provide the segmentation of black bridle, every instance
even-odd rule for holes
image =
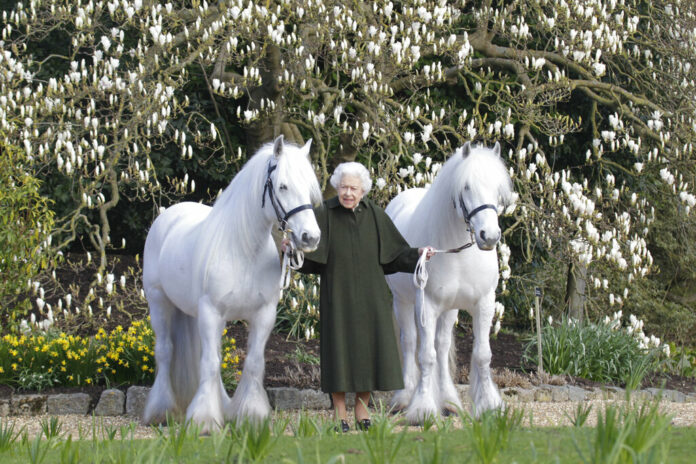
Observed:
[[[262,197],[262,208],[265,207],[265,199],[267,194],[275,212],[279,224],[279,228],[282,232],[286,232],[289,218],[300,211],[313,208],[311,204],[302,204],[288,211],[287,212],[276,196],[271,176],[271,173],[277,168],[277,164],[272,165],[269,161],[267,176]]]
[[[473,228],[470,223],[471,218],[478,213],[486,209],[492,209],[497,212],[497,206],[490,204],[483,204],[477,207],[470,212],[467,209],[461,194],[459,196],[459,204],[462,210],[463,215],[471,236],[471,241],[459,247],[443,251],[447,253],[457,253],[471,247],[475,242]],[[456,203],[453,198],[453,206],[456,210]]]
[[[483,204],[477,207],[470,212],[467,209],[462,196],[460,193],[459,198],[459,204],[462,210],[463,215],[468,226],[469,225],[471,218],[478,213],[486,209],[492,209],[497,212],[498,211],[496,206],[492,204]],[[456,204],[455,207],[456,210]]]

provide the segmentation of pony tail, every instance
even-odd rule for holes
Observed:
[[[198,387],[199,379],[199,367],[201,352],[201,342],[195,318],[177,309],[172,314],[171,334],[173,342],[173,349],[170,375],[173,391],[178,405],[185,413],[186,407],[192,400]],[[187,343],[181,343],[182,340],[187,340]]]

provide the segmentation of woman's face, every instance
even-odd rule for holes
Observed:
[[[364,193],[362,186],[362,183],[359,177],[346,174],[342,178],[337,190],[340,204],[344,207],[351,210],[355,208],[363,197]]]

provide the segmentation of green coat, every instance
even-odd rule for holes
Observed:
[[[418,259],[418,250],[409,246],[381,207],[365,197],[353,211],[341,206],[336,196],[324,202],[314,210],[321,232],[321,238],[318,249],[306,255],[301,272],[321,274],[320,305],[321,335],[321,387],[323,392],[340,392],[389,391],[403,388],[402,372],[392,317],[392,297],[383,275],[398,272],[413,272]]]

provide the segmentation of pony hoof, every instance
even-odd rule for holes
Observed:
[[[400,414],[406,409],[403,407],[394,407],[390,409],[389,412],[392,416],[395,416]]]

